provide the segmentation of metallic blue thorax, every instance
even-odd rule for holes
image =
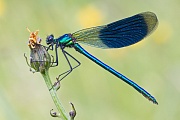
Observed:
[[[61,44],[68,47],[68,46],[73,44],[73,43],[72,39],[71,34],[63,34],[65,35],[61,36],[55,40],[57,41]]]

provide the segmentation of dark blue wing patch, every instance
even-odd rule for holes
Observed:
[[[120,20],[113,23],[108,24],[107,26],[100,30],[99,37],[105,45],[106,45],[110,48],[118,48],[128,46],[134,44],[138,42],[148,35],[150,33],[151,33],[158,23],[157,18],[155,14],[150,12],[146,12],[144,13],[138,14],[131,17]]]

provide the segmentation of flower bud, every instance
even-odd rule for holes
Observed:
[[[38,72],[44,73],[44,71],[49,69],[51,65],[51,58],[49,54],[46,50],[45,47],[39,44],[35,44],[33,49],[30,49],[30,64],[33,69]]]
[[[76,111],[74,106],[73,103],[70,102],[70,103],[72,107],[72,109],[69,113],[69,117],[70,115],[71,120],[75,120],[74,119],[76,115]]]
[[[53,113],[53,109],[51,110],[50,111],[50,115],[53,117],[60,117],[60,113],[54,112]]]

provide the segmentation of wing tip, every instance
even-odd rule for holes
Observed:
[[[155,13],[147,11],[147,12],[140,13],[139,15],[142,16],[147,26],[147,34],[149,34],[157,28],[158,24],[158,19]]]

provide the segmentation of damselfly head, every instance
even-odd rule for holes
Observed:
[[[28,46],[33,49],[33,47],[34,49],[36,44],[40,44],[41,42],[41,38],[40,38],[37,36],[39,31],[39,30],[34,31],[36,32],[31,32],[28,28],[26,29],[30,32],[29,43],[28,41]]]
[[[52,35],[47,36],[46,41],[46,43],[47,45],[55,43],[54,42],[54,35],[50,34]]]

